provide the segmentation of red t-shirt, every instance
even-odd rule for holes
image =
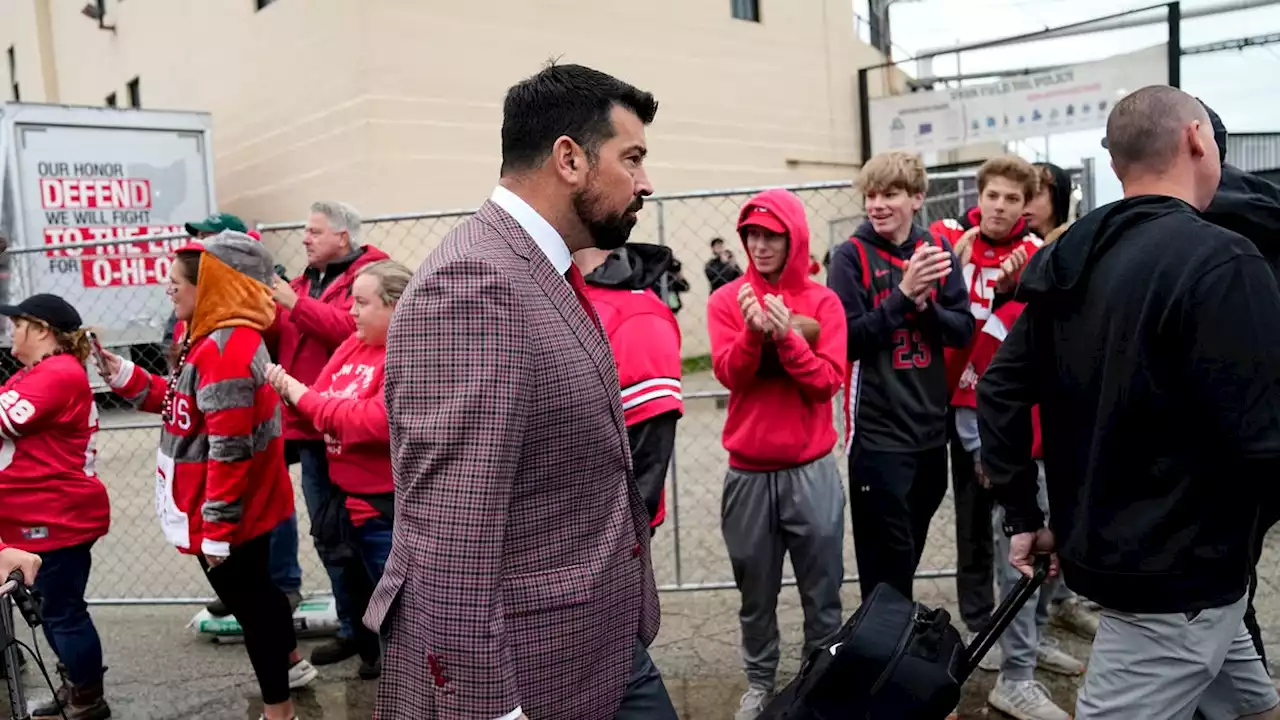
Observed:
[[[390,457],[390,435],[383,390],[386,347],[366,344],[353,334],[335,350],[310,391],[302,397],[297,407],[297,412],[324,435],[331,480],[344,491],[365,494],[393,493],[394,487]],[[353,523],[357,526],[381,515],[367,501],[349,496],[345,502]]]
[[[0,389],[0,535],[10,545],[31,552],[45,552],[84,544],[108,534],[110,513],[107,490],[96,474],[98,412],[85,368],[72,356],[60,353],[12,376]]]

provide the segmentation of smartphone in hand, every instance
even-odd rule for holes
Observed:
[[[105,373],[107,365],[104,355],[105,351],[98,337],[91,329],[85,332],[91,344],[92,352],[98,364],[98,368]]]

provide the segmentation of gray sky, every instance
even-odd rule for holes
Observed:
[[[1155,4],[1153,0],[899,0],[891,8],[891,27],[896,60],[921,50],[1016,35]],[[1204,100],[1219,113],[1230,132],[1280,132],[1280,44],[1183,57],[1181,87]],[[1061,63],[1086,62],[1155,45],[1167,40],[1164,22],[1153,26],[962,53],[959,67],[967,73]],[[1184,47],[1228,39],[1280,32],[1280,5],[1183,21],[1182,42]],[[1120,187],[1109,167],[1107,152],[1099,147],[1102,129],[1054,135],[1048,145],[1048,160],[1064,166],[1078,165],[1082,157],[1094,157],[1098,173],[1097,201],[1101,204],[1120,198]],[[1018,151],[1032,159],[1044,159],[1045,142],[1039,138],[1018,144]],[[933,71],[940,76],[957,73],[955,54],[935,58]],[[1183,10],[1222,4],[1219,0],[1183,0]],[[855,0],[855,12],[865,18],[867,0]],[[913,75],[917,70],[914,62],[902,66]]]

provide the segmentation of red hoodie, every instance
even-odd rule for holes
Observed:
[[[390,436],[383,390],[386,349],[384,345],[369,345],[353,334],[334,353],[311,388],[300,400],[296,409],[301,416],[312,423],[325,437],[330,476],[333,482],[344,491],[362,494],[392,493],[394,489],[390,456]],[[353,523],[357,526],[380,515],[367,501],[349,496],[346,502]]]
[[[289,282],[299,299],[291,311],[277,305],[277,321],[271,332],[277,339],[277,361],[290,375],[309,386],[315,382],[332,354],[356,329],[350,313],[352,305],[351,288],[356,276],[365,265],[390,258],[387,254],[372,245],[365,245],[334,280],[315,299],[310,296],[311,277],[314,272],[306,272]],[[321,435],[291,407],[284,408],[285,440],[319,440]]]
[[[809,463],[830,453],[835,443],[832,398],[841,386],[846,368],[847,332],[843,307],[835,292],[807,277],[810,260],[809,235],[804,205],[793,193],[774,189],[753,197],[742,209],[738,223],[757,206],[774,214],[787,229],[790,240],[787,260],[777,285],[769,284],[750,261],[746,274],[717,290],[709,299],[708,320],[715,377],[731,392],[723,436],[731,468],[763,472],[792,468]],[[778,343],[747,328],[738,303],[738,293],[743,283],[750,283],[762,305],[767,294],[781,295],[791,312],[816,319],[821,330],[813,348],[796,332],[788,332]]]
[[[92,541],[108,534],[110,511],[107,490],[95,473],[98,412],[84,366],[69,354],[56,354],[27,369],[18,372],[0,387],[0,535],[22,550],[39,553],[71,547]]]

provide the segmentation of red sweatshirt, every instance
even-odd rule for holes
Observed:
[[[793,194],[783,190],[769,190],[753,198],[743,207],[740,220],[759,206],[776,215],[787,229],[790,240],[788,257],[777,286],[767,282],[751,262],[744,276],[720,288],[711,296],[708,307],[708,321],[715,377],[731,392],[723,436],[731,468],[765,472],[791,468],[810,463],[830,453],[836,441],[831,400],[842,384],[846,368],[847,332],[843,307],[835,292],[809,278],[809,231],[802,202]],[[747,328],[737,299],[742,283],[750,283],[762,305],[767,294],[781,295],[792,313],[808,316],[819,322],[820,332],[813,348],[794,330],[777,342]]]
[[[38,553],[71,547],[99,539],[108,533],[110,511],[107,491],[95,473],[98,412],[85,368],[72,355],[60,354],[45,359],[28,370],[19,371],[0,387],[0,535],[21,550]]]
[[[344,491],[364,494],[392,493],[394,488],[390,456],[390,437],[383,388],[386,347],[366,344],[353,334],[334,353],[309,391],[299,400],[296,410],[325,436],[330,479]],[[346,504],[354,525],[358,526],[380,515],[366,500],[349,497]]]
[[[988,318],[975,339],[969,362],[961,378],[956,394],[956,405],[960,407],[976,407],[976,386],[1011,328],[1025,308],[1025,303],[1010,301],[1005,303]],[[1042,458],[1039,407],[1033,408],[1032,418],[1034,435],[1032,456],[1037,459]]]
[[[177,375],[172,401],[171,417],[164,417],[158,459],[156,506],[166,538],[186,554],[230,555],[230,548],[269,532],[294,512],[293,490],[284,460],[279,398],[265,381],[265,367],[269,360],[261,334],[250,327],[222,328],[195,341]],[[164,413],[168,382],[126,361],[117,376],[111,379],[112,388],[144,412]]]
[[[299,299],[291,311],[277,305],[277,318],[271,334],[277,343],[277,361],[290,375],[309,386],[315,382],[332,354],[356,329],[350,312],[352,306],[351,287],[360,269],[369,264],[390,258],[386,253],[371,245],[366,245],[338,264],[346,263],[339,275],[315,298],[311,297],[312,278],[318,274],[310,270],[289,282]],[[285,438],[289,440],[319,440],[320,435],[311,424],[299,416],[294,408],[286,407],[284,411]],[[332,264],[327,272],[339,271]]]
[[[962,268],[964,280],[970,294],[970,311],[976,322],[974,335],[967,348],[945,350],[949,393],[953,406],[976,407],[972,404],[964,405],[953,397],[974,345],[981,335],[983,324],[995,309],[995,286],[1001,265],[1013,251],[1020,247],[1024,248],[1029,258],[1042,246],[1042,240],[1031,231],[1024,218],[1017,221],[1008,236],[1002,240],[994,241],[979,233],[973,243],[969,261]],[[975,206],[959,219],[945,219],[934,222],[929,229],[935,237],[945,238],[954,246],[967,230],[981,225],[981,211]]]

